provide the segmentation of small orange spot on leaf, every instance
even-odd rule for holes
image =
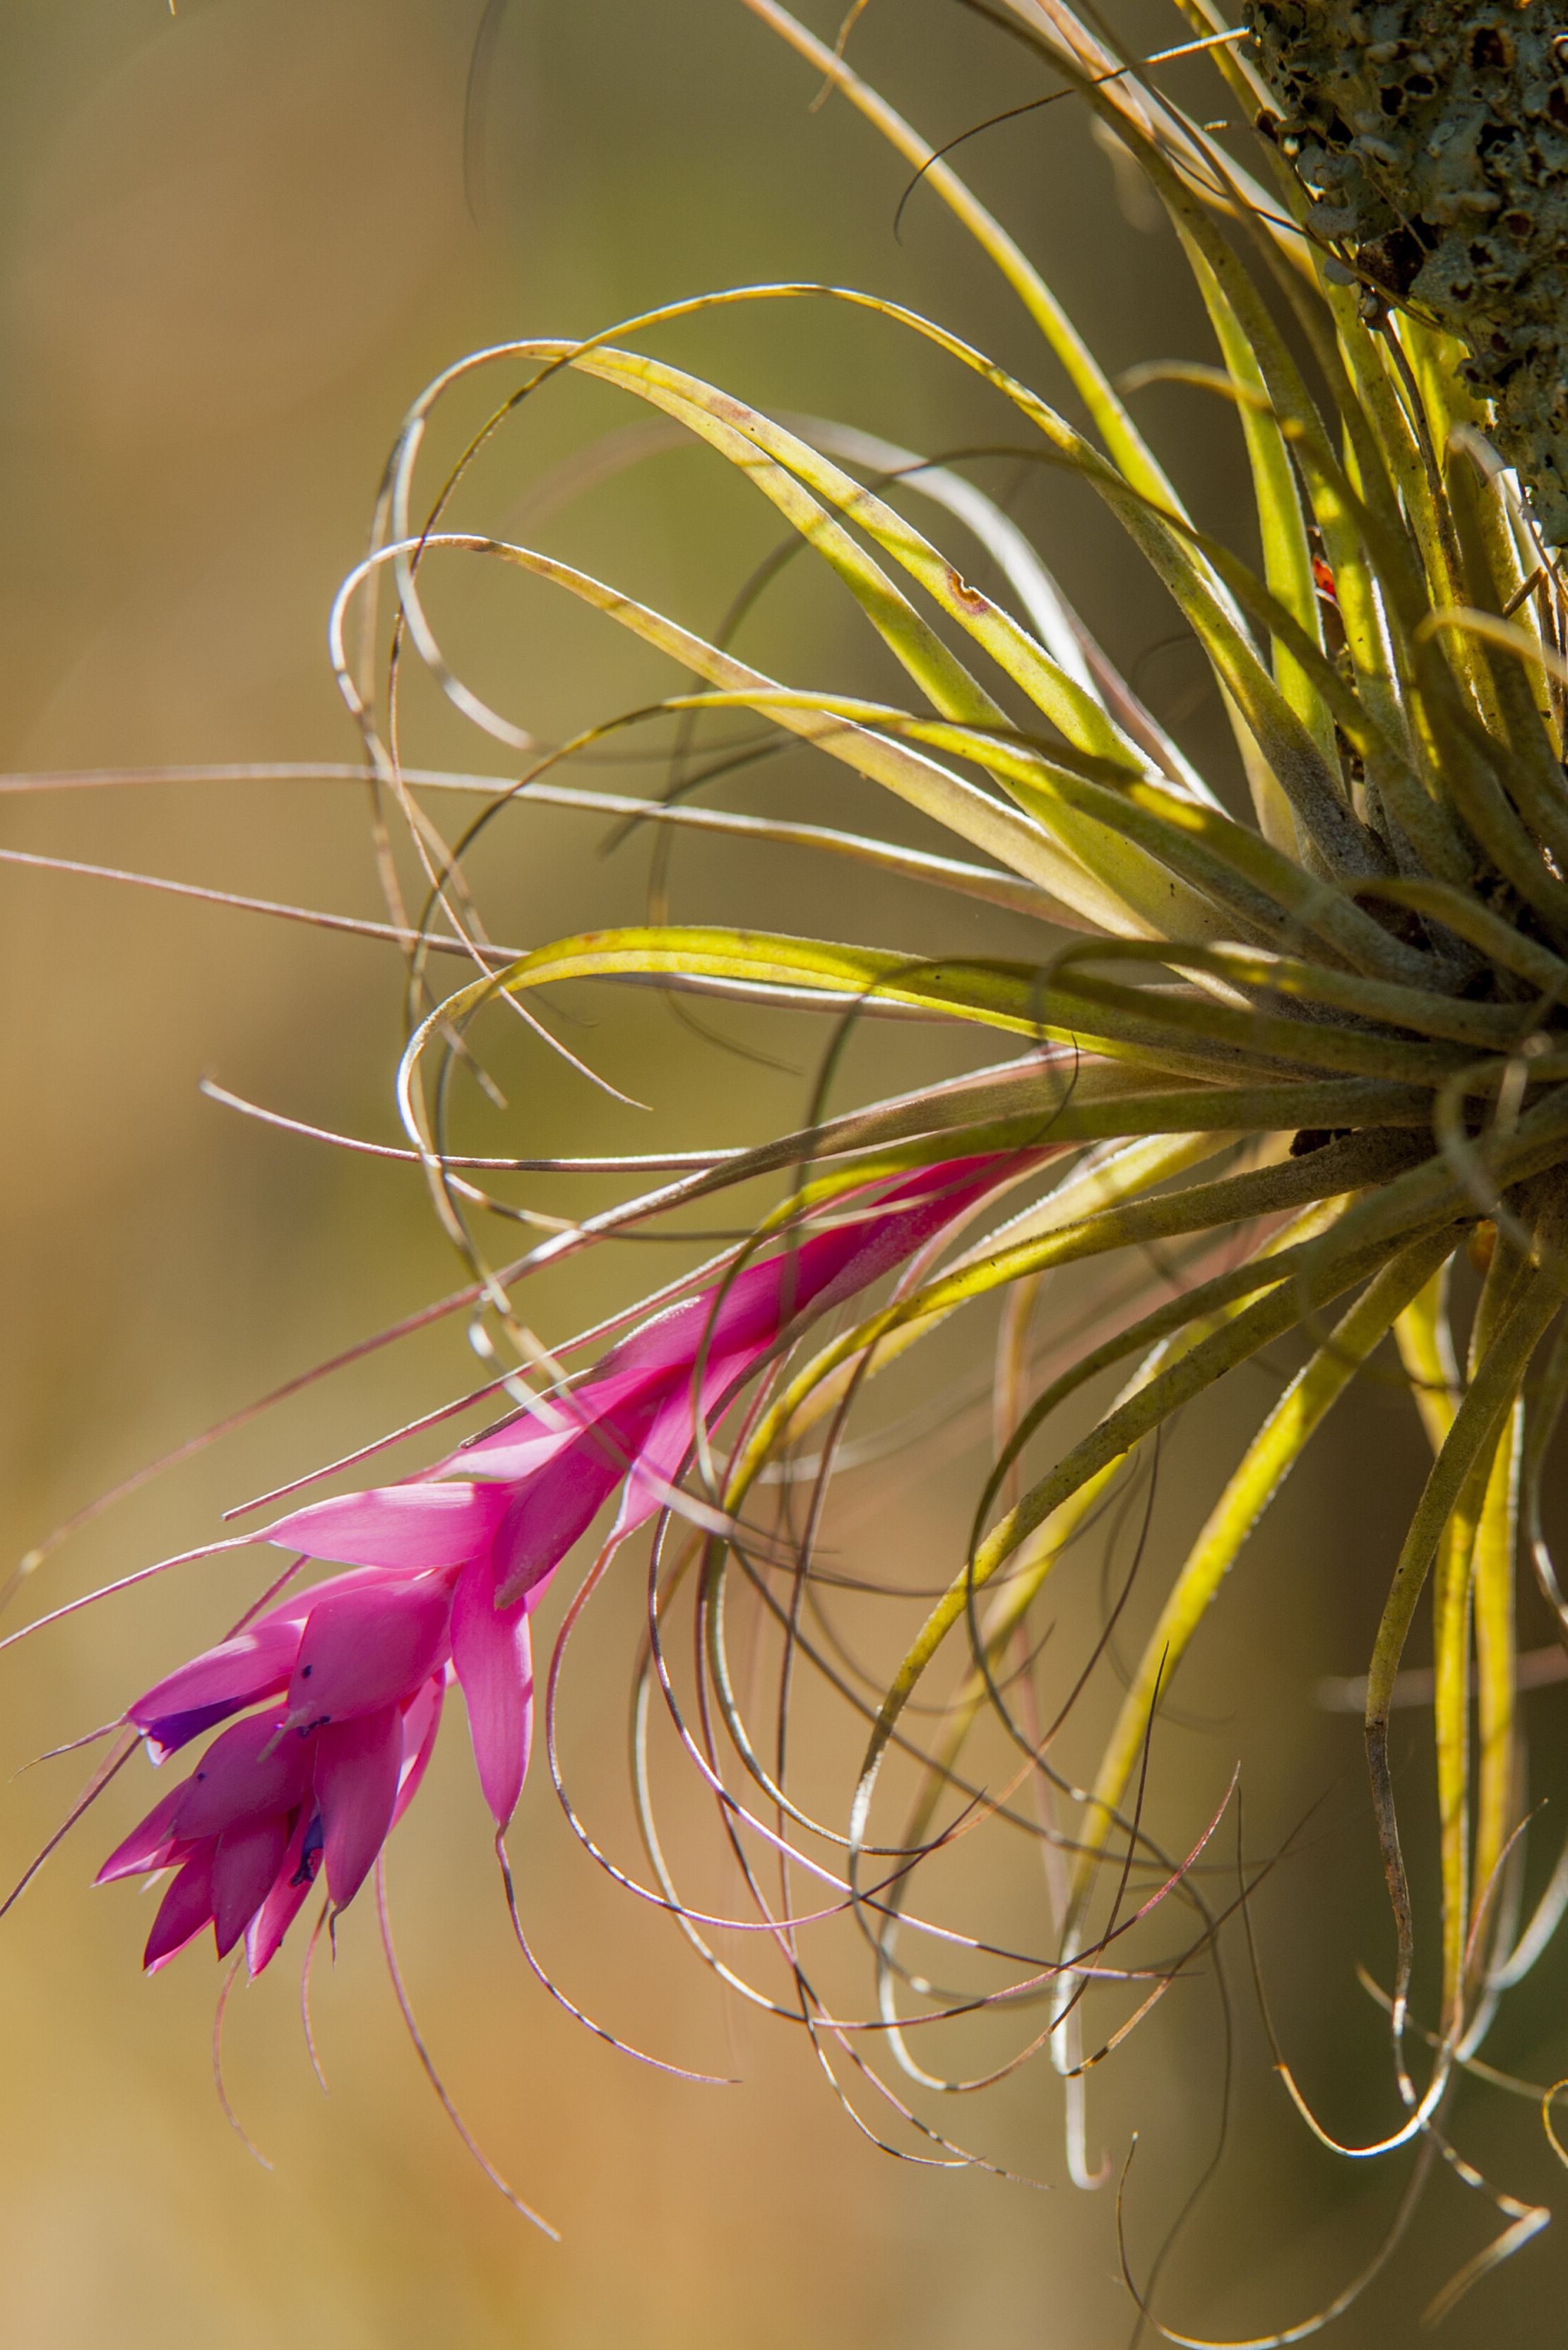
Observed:
[[[981,592],[971,587],[954,567],[949,566],[947,569],[947,581],[953,597],[964,609],[976,614],[987,612],[992,608],[989,598]]]

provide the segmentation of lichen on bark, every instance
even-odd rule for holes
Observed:
[[[1518,469],[1548,545],[1568,546],[1568,7],[1543,0],[1405,0],[1403,5],[1352,6],[1340,0],[1246,0],[1255,58],[1279,102],[1278,121],[1265,121],[1312,195],[1317,233],[1346,248],[1357,270],[1391,300],[1428,316],[1464,343],[1468,380],[1493,408],[1493,437],[1503,458]]]

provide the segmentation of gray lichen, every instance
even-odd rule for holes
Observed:
[[[1264,120],[1314,198],[1313,223],[1324,238],[1345,243],[1360,272],[1391,300],[1424,312],[1464,343],[1468,380],[1493,408],[1492,438],[1526,484],[1545,540],[1568,546],[1568,9],[1539,0],[1419,0],[1419,5],[1346,5],[1340,0],[1246,0],[1257,62],[1279,100],[1278,120]]]

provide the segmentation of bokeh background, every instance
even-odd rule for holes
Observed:
[[[892,232],[903,169],[735,0],[513,0],[480,52],[474,0],[45,0],[0,10],[0,461],[5,475],[0,763],[10,772],[354,755],[324,650],[332,592],[362,547],[381,457],[412,392],[457,352],[521,333],[576,334],[681,294],[782,277],[868,285],[941,317],[1060,396],[1028,324],[929,196]],[[1128,2338],[1111,2200],[1065,2185],[1051,2078],[1036,2070],[955,2126],[1035,2187],[889,2162],[845,2121],[803,2041],[727,2002],[670,1929],[597,1877],[535,1775],[515,1843],[525,1909],[547,1961],[584,2003],[638,2042],[742,2085],[705,2089],[643,2069],[588,2037],[528,1979],[508,1935],[456,1710],[431,1782],[392,1849],[394,1909],[410,1986],[453,2094],[492,2156],[563,2230],[557,2248],[519,2222],[462,2154],[404,2041],[365,1904],[317,1977],[325,2098],[307,2066],[288,1965],[231,2005],[226,2078],[269,2174],[224,2122],[207,2058],[217,1975],[197,1951],[146,1984],[134,1894],[88,1890],[98,1855],[150,1799],[138,1762],[0,1927],[0,2334],[29,2350],[290,2343],[348,2350],[895,2344],[1091,2350]],[[451,1286],[457,1274],[414,1173],[257,1128],[198,1094],[204,1073],[293,1115],[387,1139],[404,1005],[393,949],[16,866],[0,869],[6,1143],[0,1159],[0,1563],[168,1447]],[[1304,2080],[1348,2134],[1387,2119],[1376,2016],[1352,1971],[1389,1956],[1355,1725],[1315,1710],[1315,1677],[1356,1669],[1423,1458],[1413,1416],[1393,1379],[1366,1381],[1267,1523],[1183,1679],[1160,1782],[1172,1841],[1202,1822],[1241,1757],[1255,1852],[1319,1808],[1258,1905],[1269,1991]],[[1161,2311],[1196,2333],[1267,2332],[1324,2300],[1375,2244],[1396,2184],[1331,2161],[1290,2118],[1237,1964],[1232,2129],[1219,2173],[1163,2272]],[[631,1113],[513,1044],[486,1148],[597,1150],[753,1139],[801,1113],[818,1039],[803,1024],[714,1013],[715,1044],[631,993],[563,1001],[571,1043],[651,1106]],[[374,916],[381,911],[358,787],[325,782],[5,791],[0,843]],[[965,160],[1112,366],[1207,349],[1173,243],[1139,213],[1070,102],[997,128]],[[26,1597],[48,1605],[213,1533],[220,1510],[459,1391],[474,1365],[451,1323],[302,1395],[121,1503],[51,1558]],[[833,415],[930,452],[1017,441],[1007,414],[886,326],[801,304],[755,307],[663,334],[658,346],[770,407]],[[776,532],[713,459],[661,455],[536,525],[545,542],[710,629]],[[110,1605],[0,1660],[6,1767],[98,1724],[250,1597],[255,1567],[223,1561]],[[1211,1970],[1105,2072],[1092,2127],[1118,2162],[1140,2127],[1128,2240],[1140,2276],[1214,2147],[1227,2046]],[[1220,716],[1151,584],[1076,485],[1002,454],[980,462],[1147,695],[1219,776],[1230,775]],[[520,586],[452,576],[431,593],[486,691],[546,736],[635,703],[674,681],[610,630]],[[1019,923],[807,862],[691,847],[674,863],[674,910],[936,947],[1028,951]],[[867,1573],[956,1556],[985,1426],[967,1402],[987,1341],[977,1332],[923,1370],[904,1400],[954,1399],[944,1437],[855,1484],[837,1532]],[[523,943],[640,911],[649,847],[564,813],[497,836],[477,868],[493,934]],[[1037,92],[1020,53],[949,0],[877,0],[855,35],[857,59],[939,139]],[[638,1629],[635,1570],[583,1649],[566,1733],[574,1793],[623,1855],[626,1669]],[[1413,2340],[1426,2294],[1487,2236],[1486,2208],[1441,2178],[1408,2243],[1336,2338]],[[526,517],[530,482],[628,417],[606,393],[555,387],[483,460],[462,516]],[[796,564],[750,639],[789,675],[873,688],[884,675],[845,601]],[[1183,1425],[1164,1463],[1147,1573],[1170,1566],[1284,1361]],[[1146,417],[1203,519],[1245,531],[1239,446],[1196,393],[1151,390]],[[1550,2233],[1448,2324],[1454,2344],[1550,2337],[1565,2272]],[[1466,2145],[1527,2199],[1555,2182],[1528,2105],[1461,2099]],[[551,1337],[622,1303],[671,1258],[606,1250],[531,1301]],[[919,828],[800,759],[737,785],[733,804]],[[1499,2027],[1497,2061],[1542,2080],[1568,2068],[1557,1960]],[[0,1835],[17,1875],[80,1783],[80,1755],[11,1780]],[[940,1038],[887,1027],[851,1052],[844,1098],[958,1065]],[[1042,1889],[1028,1854],[999,1842],[962,1887],[981,1913],[1038,1935]],[[415,690],[409,739],[423,759],[504,771],[505,761]],[[701,1898],[733,1898],[702,1814],[670,1773],[672,1832]],[[1562,1782],[1560,1697],[1532,1697],[1536,1795]],[[1099,1606],[1093,1563],[1062,1599],[1064,1655]],[[1179,39],[1180,20],[1152,6],[1116,14],[1129,39]],[[1419,1822],[1427,1767],[1412,1724],[1404,1776]],[[591,779],[632,787],[657,773],[628,759]],[[604,1191],[526,1194],[574,1208]]]

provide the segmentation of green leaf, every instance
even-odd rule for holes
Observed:
[[[1213,1605],[1242,1546],[1323,1421],[1397,1319],[1453,1251],[1453,1233],[1445,1230],[1411,1243],[1385,1266],[1284,1389],[1244,1453],[1172,1586],[1129,1683],[1096,1774],[1074,1876],[1075,1897],[1081,1902],[1092,1882],[1096,1857],[1116,1817],[1146,1739],[1156,1698],[1167,1696],[1172,1678],[1207,1611]]]
[[[1239,1308],[1132,1398],[1108,1413],[977,1544],[970,1560],[934,1607],[888,1688],[864,1759],[852,1816],[855,1835],[862,1837],[882,1755],[904,1708],[948,1634],[968,1614],[975,1597],[1033,1531],[1089,1479],[1129,1451],[1179,1408],[1298,1324],[1303,1316],[1376,1272],[1385,1251],[1376,1244],[1315,1261],[1304,1303],[1294,1281],[1281,1281],[1264,1296]],[[1210,1309],[1199,1292],[1180,1302],[1189,1320]],[[1137,1344],[1155,1334],[1155,1316],[1141,1324]],[[1033,1432],[1042,1407],[1037,1405],[1019,1436]],[[1042,1405],[1068,1385],[1058,1380]],[[1211,1283],[1204,1287],[1211,1297],[1220,1285]]]

